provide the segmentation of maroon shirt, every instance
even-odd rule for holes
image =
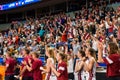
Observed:
[[[32,70],[31,72],[26,69],[24,73],[23,72],[23,77],[33,77]],[[28,65],[28,59],[32,59],[31,60],[33,59],[29,56],[24,57],[24,60],[22,61],[26,61]],[[27,65],[22,64],[22,68]]]
[[[42,61],[38,59],[36,60],[34,60],[32,64],[33,77],[34,80],[42,80],[42,76],[40,68],[42,65]]]
[[[104,62],[106,63],[107,67],[107,77],[114,77],[119,76],[120,78],[120,55],[118,54],[110,54],[108,57],[104,58]]]
[[[14,70],[16,65],[16,60],[10,57],[8,60],[7,58],[5,64],[7,65],[8,64],[9,65],[5,73],[5,75],[10,75],[14,74]]]
[[[58,64],[58,70],[57,70],[60,74],[60,76],[56,78],[58,79],[56,80],[68,80],[68,73],[67,69],[67,65],[64,61]]]

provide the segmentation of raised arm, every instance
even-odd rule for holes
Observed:
[[[102,50],[103,52],[103,47],[102,43],[99,42],[97,46],[98,48],[98,62],[104,62],[103,59],[103,55]]]

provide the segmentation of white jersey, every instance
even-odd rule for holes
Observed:
[[[75,71],[73,69],[74,65],[72,57],[69,61],[68,59],[68,64],[67,69],[68,67],[68,73],[73,73]]]
[[[49,79],[50,80],[57,80],[57,78],[53,72],[52,71]],[[56,64],[55,63],[53,58],[48,58],[51,60],[52,64]],[[48,73],[47,72],[45,80],[49,80],[46,78],[48,77]]]
[[[85,74],[85,78],[87,78],[85,80],[96,80],[96,63],[94,63],[93,67],[91,72],[87,72],[87,71],[83,74]],[[89,58],[86,62],[86,64],[90,64],[89,63],[91,59],[94,59],[92,58],[90,59]],[[90,78],[91,78],[92,79],[90,79]]]
[[[78,72],[78,76],[76,77],[81,77],[81,80],[87,80],[86,77],[86,70],[85,72],[84,68],[82,68],[81,71]],[[81,62],[80,60],[79,65]],[[78,78],[77,80],[79,80]]]

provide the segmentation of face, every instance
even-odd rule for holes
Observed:
[[[26,52],[24,49],[22,52],[23,57],[24,55],[25,57]]]
[[[82,57],[81,53],[78,52],[77,56],[81,58]]]
[[[89,49],[87,48],[85,52],[86,56],[90,55],[89,54]]]
[[[67,56],[68,61],[71,57],[70,55],[67,55]]]
[[[32,54],[32,58],[35,59],[36,58],[34,54]]]
[[[4,55],[7,57],[5,58],[8,58],[8,54]]]
[[[56,56],[57,61],[61,60],[61,57],[58,53]]]
[[[49,53],[47,52],[46,51],[46,56],[49,57]]]

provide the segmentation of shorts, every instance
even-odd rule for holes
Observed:
[[[69,73],[68,75],[68,79],[73,80],[74,80],[74,73]]]

